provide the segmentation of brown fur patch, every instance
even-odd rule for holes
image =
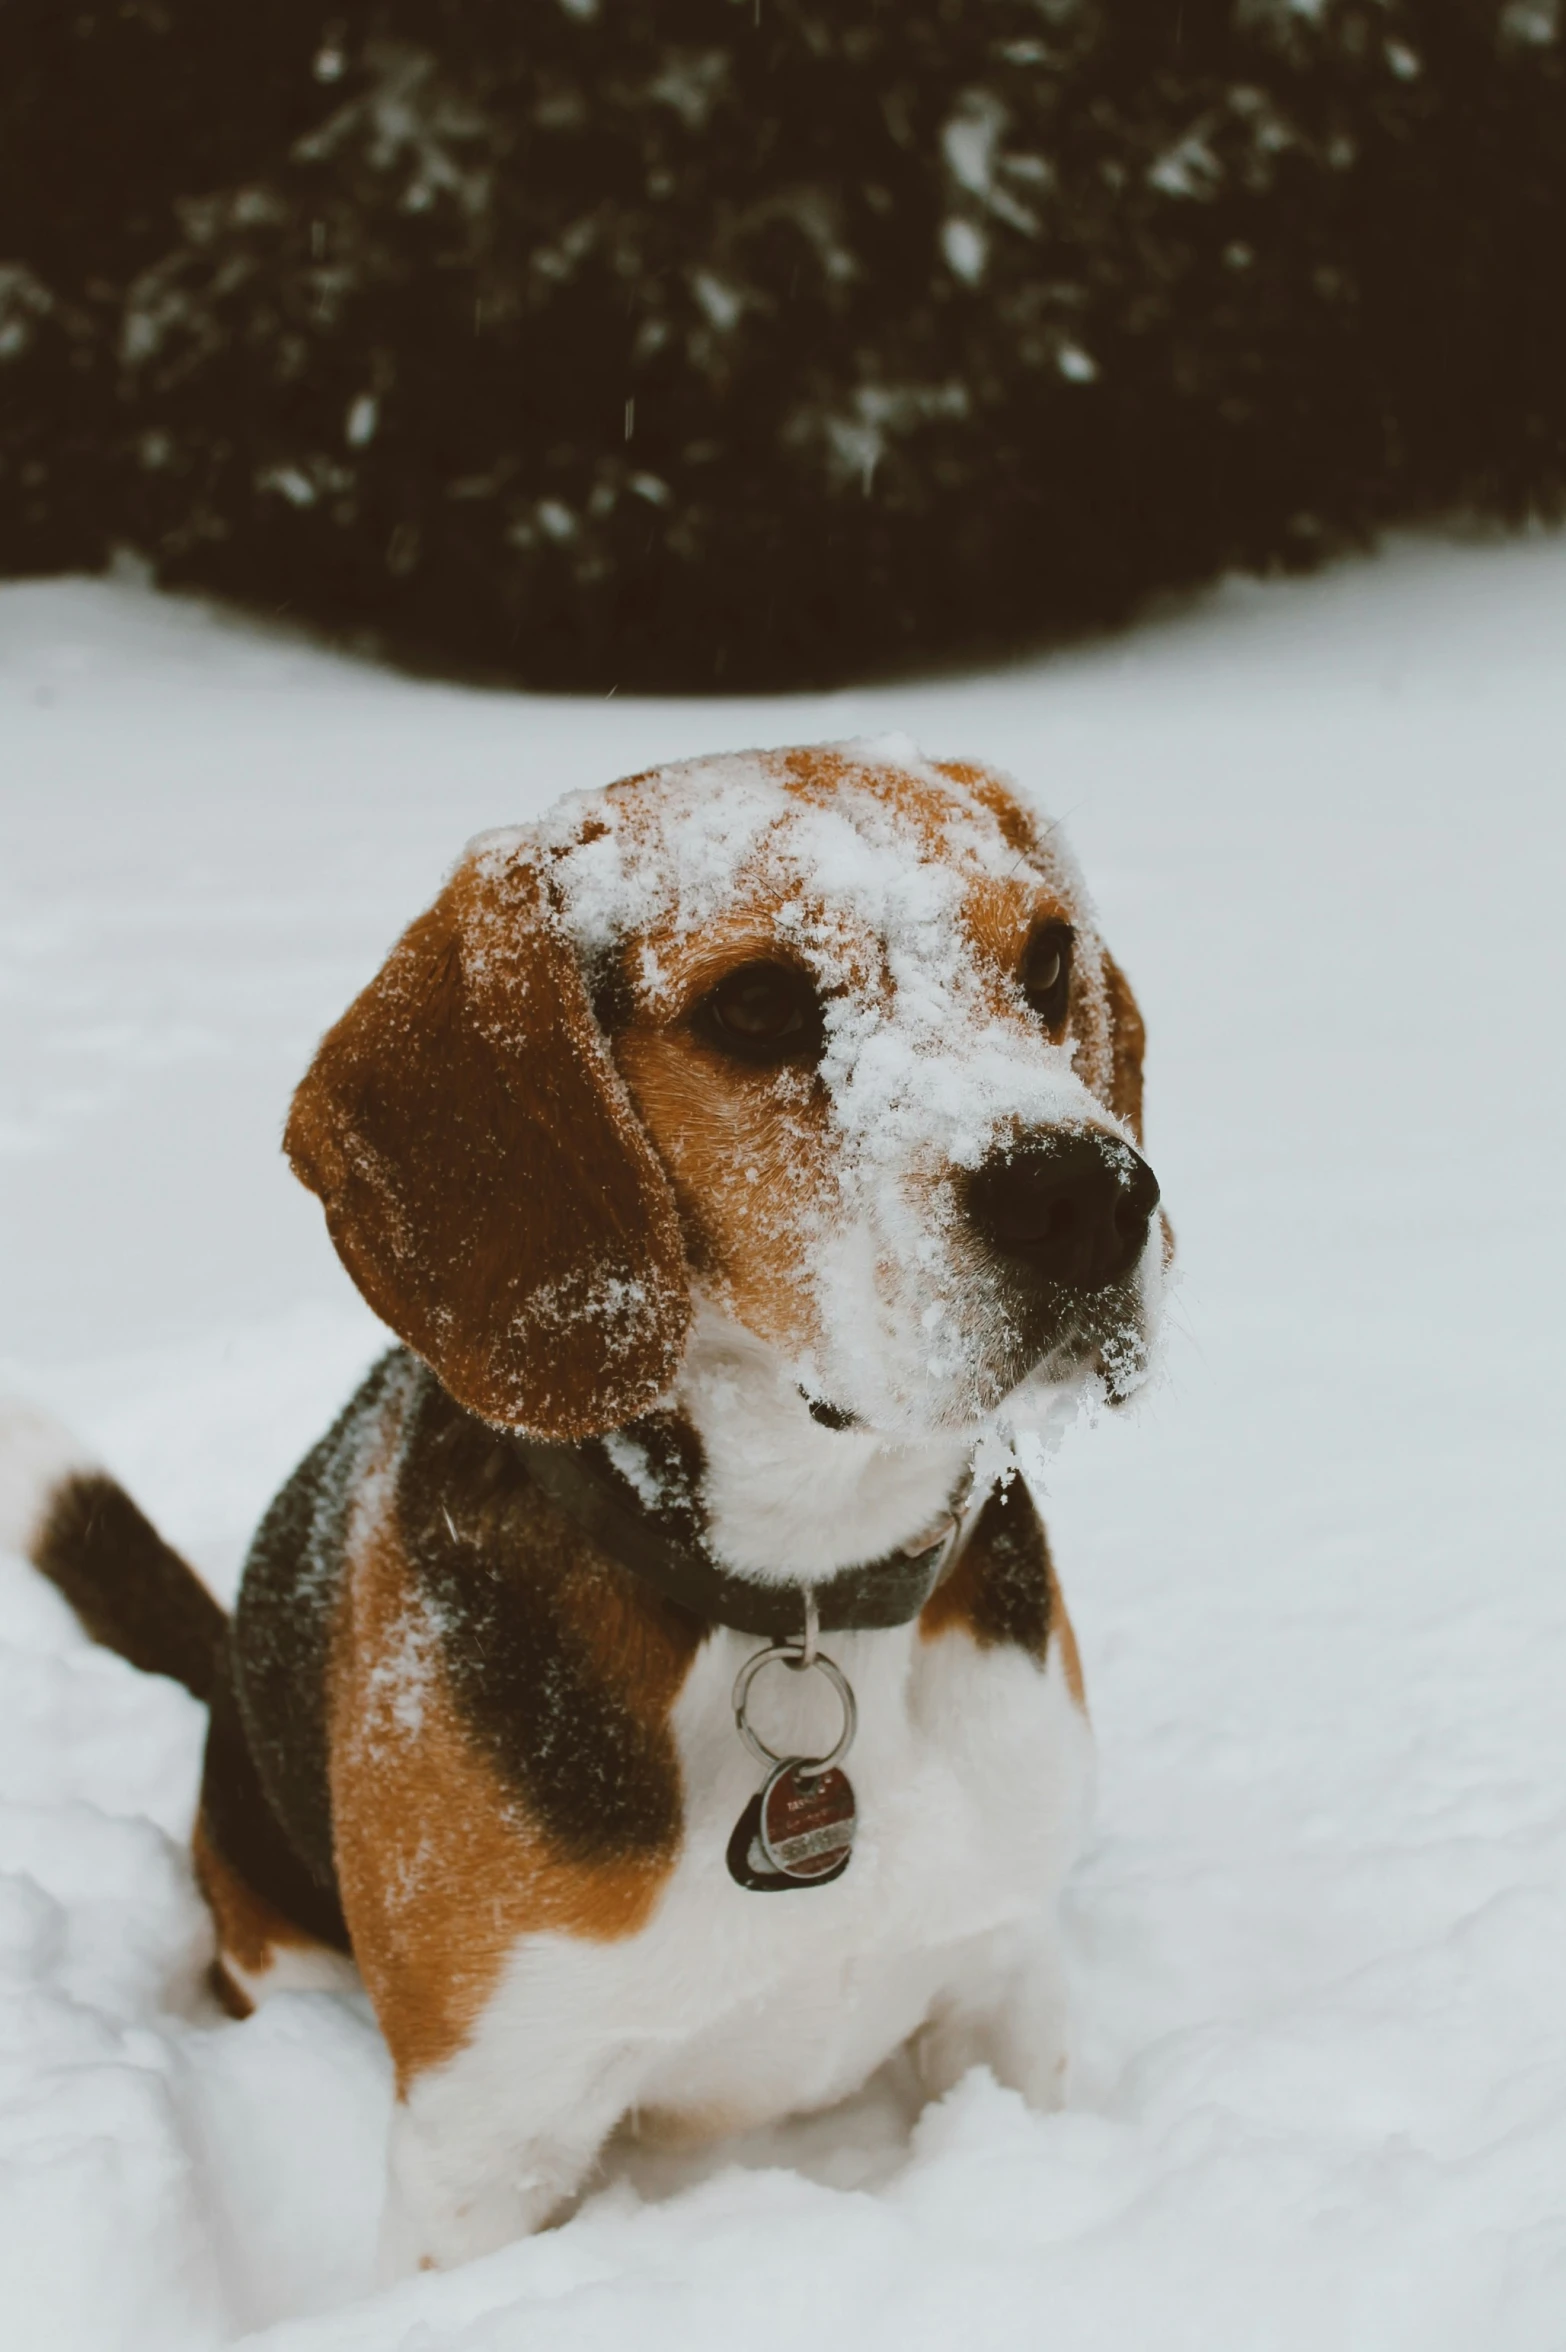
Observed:
[[[648,1407],[671,1379],[683,1348],[690,1308],[682,1244],[669,1187],[606,1054],[574,950],[562,932],[536,855],[523,847],[472,855],[325,1039],[294,1099],[285,1140],[296,1174],[322,1198],[333,1243],[364,1297],[472,1412],[566,1441],[616,1425]]]
[[[422,1368],[397,1451],[396,1522],[403,1559],[438,1636],[449,1694],[467,1729],[557,1856],[588,1866],[669,1850],[678,1842],[683,1809],[678,1757],[667,1719],[704,1634],[699,1620],[602,1555],[579,1525],[536,1484],[518,1446],[461,1412]],[[629,1426],[659,1480],[685,1489],[700,1470],[678,1443],[678,1426],[656,1415]]]
[[[986,878],[970,886],[964,901],[964,922],[976,950],[976,973],[987,982],[990,1007],[995,1014],[1015,1019],[1035,1035],[1041,1032],[1039,1017],[1018,1001],[1019,976],[1027,943],[1037,924],[1048,921],[1069,921],[1069,911],[1061,898],[1046,889],[1035,876],[1001,881]],[[1063,1035],[1063,1028],[1049,1033]]]
[[[1087,1715],[1084,1678],[1078,1642],[1051,1557],[1050,1562],[1050,1614],[1052,1635],[1058,1641],[1063,1671],[1071,1699],[1081,1713]]]
[[[1043,1665],[1052,1638],[1058,1640],[1068,1688],[1078,1706],[1084,1705],[1080,1659],[1073,1629],[1066,1614],[1044,1527],[1024,1486],[1017,1478],[991,1496],[957,1567],[926,1604],[919,1621],[922,1639],[931,1640],[958,1631],[983,1648],[1009,1644],[1023,1649]]]
[[[616,1040],[615,1053],[633,1099],[671,1179],[683,1221],[690,1260],[718,1289],[727,1309],[760,1336],[788,1350],[816,1342],[816,1303],[807,1283],[803,1238],[827,1188],[828,1122],[824,1090],[809,1068],[756,1069],[704,1049],[683,1031],[627,1030]]]
[[[227,2015],[236,2022],[242,2022],[254,2013],[255,2005],[225,1967],[221,1958],[214,1958],[206,1972],[209,1988]]]
[[[195,1573],[160,1536],[121,1487],[104,1473],[80,1470],[59,1481],[29,1548],[34,1564],[66,1598],[89,1635],[143,1671],[164,1674],[180,1682],[201,1701],[209,1698],[226,1623],[224,1612]]]
[[[1032,816],[992,772],[972,762],[956,761],[935,761],[936,769],[980,803],[995,820],[1006,844],[1023,857],[1037,856],[1039,849],[1036,824]]]
[[[1109,1092],[1110,1106],[1140,1144],[1143,1139],[1143,1071],[1146,1037],[1145,1024],[1131,987],[1119,965],[1105,948],[1102,958],[1111,1027],[1111,1078]]]
[[[216,1846],[204,1815],[198,1815],[192,1838],[192,1858],[195,1877],[212,1915],[220,1953],[212,1969],[212,1987],[232,2016],[249,2015],[253,2004],[223,1964],[229,1960],[250,1975],[261,1974],[271,1965],[279,1948],[298,1950],[316,1948],[316,1939],[251,1887]]]
[[[455,1705],[440,1643],[411,1575],[391,1509],[380,1510],[355,1547],[333,1650],[331,1780],[340,1886],[355,1953],[393,2056],[400,2088],[462,2047],[520,1938],[549,1929],[602,1942],[630,1936],[647,1924],[675,1858],[677,1845],[615,1861],[575,1862],[550,1843]]]
[[[993,777],[988,779],[994,803],[973,791],[969,778],[983,772],[954,763],[935,767],[952,782],[950,791],[931,783],[928,776],[894,765],[862,761],[849,752],[830,746],[803,746],[773,755],[787,783],[803,797],[818,802],[829,801],[846,788],[865,793],[896,813],[930,849],[939,854],[945,828],[954,819],[972,816],[975,799],[981,799],[987,813],[998,818],[1003,804],[1013,822],[1013,831],[1004,834],[1009,846],[1020,846],[1027,821],[1024,813]],[[1031,832],[1028,828],[1025,847],[1032,848]]]

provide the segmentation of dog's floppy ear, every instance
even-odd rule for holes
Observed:
[[[611,1061],[535,850],[514,838],[480,844],[326,1037],[294,1098],[284,1143],[296,1175],[321,1198],[336,1251],[368,1303],[435,1372],[456,1400],[486,1420],[554,1440],[574,1440],[635,1418],[668,1387],[682,1356],[691,1311],[684,1253],[672,1191]]]
[[[1109,1106],[1140,1144],[1143,1139],[1143,1065],[1145,1046],[1145,1024],[1128,980],[1106,947],[1102,951],[1102,967],[1109,1015],[1110,1061]]]

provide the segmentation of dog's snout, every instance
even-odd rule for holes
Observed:
[[[966,1206],[974,1224],[996,1251],[1026,1267],[1037,1278],[1090,1293],[1127,1274],[1141,1254],[1160,1195],[1152,1170],[1129,1146],[1108,1135],[1068,1134],[1022,1140],[992,1154],[970,1178]]]

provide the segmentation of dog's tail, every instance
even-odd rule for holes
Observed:
[[[189,1565],[167,1544],[115,1480],[94,1464],[60,1424],[26,1404],[0,1398],[0,1548],[19,1552],[58,1588],[90,1635],[141,1669],[171,1676],[204,1702],[211,1697],[226,1614]]]

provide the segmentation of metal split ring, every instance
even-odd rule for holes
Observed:
[[[741,1668],[734,1684],[732,1702],[738,1734],[754,1757],[769,1769],[793,1762],[812,1779],[826,1773],[842,1763],[853,1743],[857,1728],[857,1708],[851,1684],[836,1663],[811,1645],[808,1650],[796,1642],[784,1642],[755,1653]],[[843,1728],[835,1745],[823,1756],[791,1759],[777,1753],[762,1740],[748,1721],[747,1708],[751,1685],[762,1668],[774,1661],[784,1662],[795,1672],[813,1668],[823,1674],[837,1693],[843,1712]]]

